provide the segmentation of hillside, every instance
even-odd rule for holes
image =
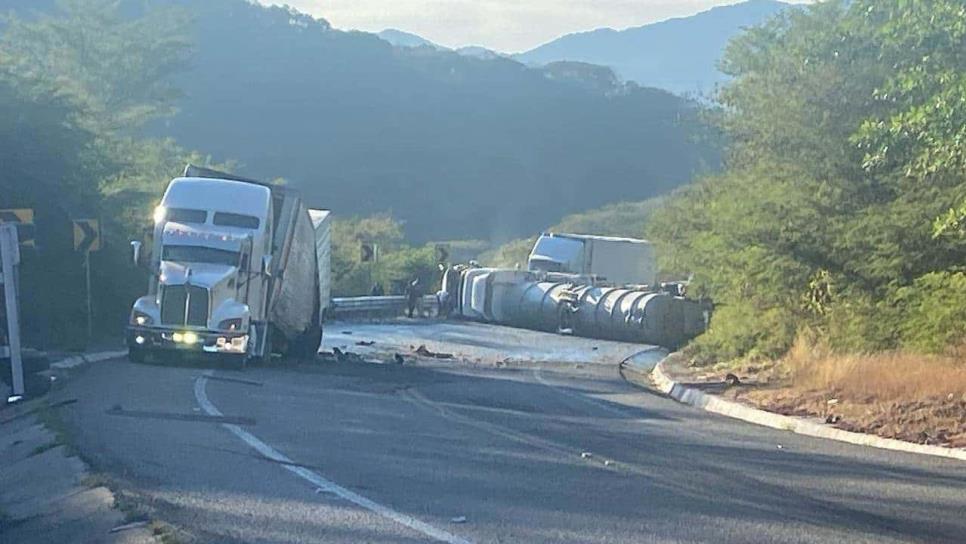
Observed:
[[[176,84],[182,92],[177,114],[149,126],[148,135],[171,137],[186,148],[203,150],[217,160],[236,160],[239,173],[266,178],[282,177],[303,190],[312,206],[331,208],[343,217],[388,212],[404,223],[406,236],[415,241],[470,238],[501,242],[534,232],[565,214],[623,200],[639,200],[664,193],[691,180],[696,173],[718,168],[718,152],[696,138],[701,130],[696,105],[658,89],[624,86],[598,69],[553,66],[547,69],[530,69],[508,58],[482,59],[429,48],[397,48],[371,33],[334,31],[327,22],[287,9],[262,6],[242,0],[126,0],[125,7],[134,13],[145,5],[178,4],[191,14],[193,46],[189,67],[178,76]],[[27,10],[37,4],[19,1]]]
[[[332,208],[342,215],[363,215],[387,211],[404,221],[406,233],[412,240],[475,238],[501,241],[534,231],[569,212],[623,200],[649,198],[692,180],[694,173],[717,166],[717,152],[693,141],[698,127],[695,105],[665,92],[646,88],[613,88],[601,93],[599,80],[590,85],[571,78],[557,79],[508,59],[485,60],[425,48],[397,49],[372,34],[332,30],[328,23],[279,8],[262,7],[238,0],[212,0],[202,4],[181,0],[195,14],[196,51],[193,68],[179,80],[185,94],[179,114],[155,128],[158,134],[175,137],[182,145],[240,161],[242,173],[264,177],[282,176],[304,191],[312,205]]]
[[[677,18],[653,24],[621,30],[606,28],[566,35],[529,51],[515,55],[514,58],[528,64],[541,65],[556,61],[581,61],[610,67],[623,79],[677,93],[706,93],[727,79],[716,67],[728,41],[744,28],[759,24],[786,8],[788,4],[772,0],[751,0],[737,5],[717,7],[690,17]]]

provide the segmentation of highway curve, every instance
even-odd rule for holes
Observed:
[[[446,331],[401,332],[397,325],[370,326],[359,330],[331,330],[336,342],[395,340],[385,353],[368,357],[390,361],[392,349],[405,350],[406,365],[334,362],[298,366],[284,363],[243,372],[185,364],[134,364],[123,359],[94,364],[74,372],[54,394],[56,400],[77,399],[60,409],[78,451],[123,492],[158,518],[178,528],[177,538],[186,542],[341,542],[562,543],[669,542],[964,542],[966,530],[966,463],[864,448],[794,435],[706,414],[630,385],[618,375],[615,357],[628,346],[471,325],[446,325]],[[483,356],[413,362],[408,343],[447,335],[481,343],[491,357],[504,347],[514,360],[498,366]],[[521,346],[546,346],[562,342],[571,349],[566,362],[520,357]]]

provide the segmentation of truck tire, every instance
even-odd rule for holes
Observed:
[[[146,352],[144,348],[129,347],[128,352],[128,358],[131,362],[141,364],[145,362],[146,358]]]
[[[230,354],[226,355],[222,355],[220,360],[227,369],[242,371],[247,368],[250,357],[249,355],[241,355]]]
[[[312,327],[302,333],[299,339],[297,347],[294,351],[293,355],[300,359],[311,361],[316,357],[322,340],[323,330],[321,326],[317,327]]]

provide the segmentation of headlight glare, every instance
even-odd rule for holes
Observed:
[[[145,326],[153,324],[153,319],[148,315],[142,312],[137,311],[133,311],[131,317],[131,324],[141,326]]]

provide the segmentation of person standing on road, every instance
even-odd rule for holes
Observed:
[[[407,287],[406,291],[407,301],[408,318],[413,318],[419,299],[419,281],[418,277],[412,280]]]

